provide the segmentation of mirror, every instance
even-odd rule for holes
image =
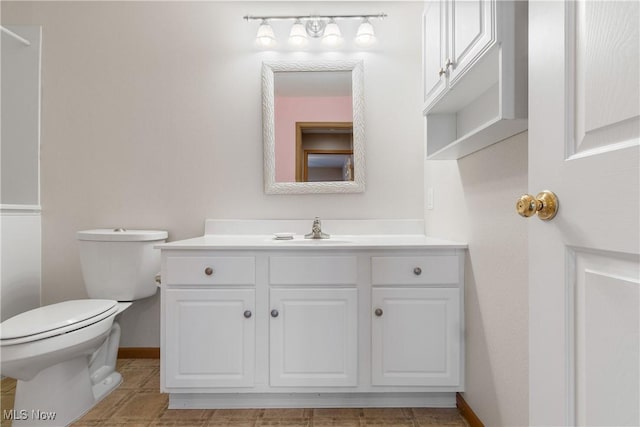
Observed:
[[[363,66],[361,61],[325,61],[327,62],[264,63],[262,71],[264,166],[265,193],[270,194],[339,193],[363,192],[365,185],[363,102]]]

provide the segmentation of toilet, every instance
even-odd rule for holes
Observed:
[[[153,248],[155,244],[165,241],[168,235],[166,231],[112,229],[97,229],[77,232],[83,278],[89,299],[67,301],[40,307],[17,315],[0,323],[0,374],[18,379],[13,411],[3,413],[4,418],[11,418],[13,426],[66,426],[83,415],[121,383],[122,377],[115,369],[121,328],[115,318],[136,300],[150,297],[156,293],[155,275],[160,271],[160,251]]]

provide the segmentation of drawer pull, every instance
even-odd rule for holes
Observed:
[[[383,310],[380,308],[376,308],[374,312],[376,316],[381,317],[383,314]]]
[[[210,267],[206,267],[204,271],[204,273],[208,276],[209,276],[213,275],[214,269]]]
[[[251,318],[252,314],[253,313],[249,310],[245,310],[247,311],[244,311],[244,317],[248,319]]]
[[[275,310],[272,310],[270,314],[274,318],[278,317],[279,314],[278,310],[274,309]]]
[[[413,273],[417,276],[421,275],[422,271],[423,270],[419,267],[415,267],[413,270]]]

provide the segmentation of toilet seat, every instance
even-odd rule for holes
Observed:
[[[0,345],[5,346],[30,342],[64,334],[96,323],[117,313],[119,308],[117,301],[100,299],[85,299],[83,300],[72,300],[40,307],[20,314],[2,322],[0,329]]]

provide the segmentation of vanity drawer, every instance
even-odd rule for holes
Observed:
[[[425,256],[378,257],[371,257],[372,267],[372,285],[446,285],[459,284],[460,279],[459,274],[459,259],[457,255],[429,255]]]
[[[357,281],[357,256],[310,256],[306,257],[288,256],[276,256],[269,258],[269,280],[271,285],[355,285]]]
[[[190,257],[167,257],[165,276],[162,281],[168,285],[255,285],[255,257]]]

